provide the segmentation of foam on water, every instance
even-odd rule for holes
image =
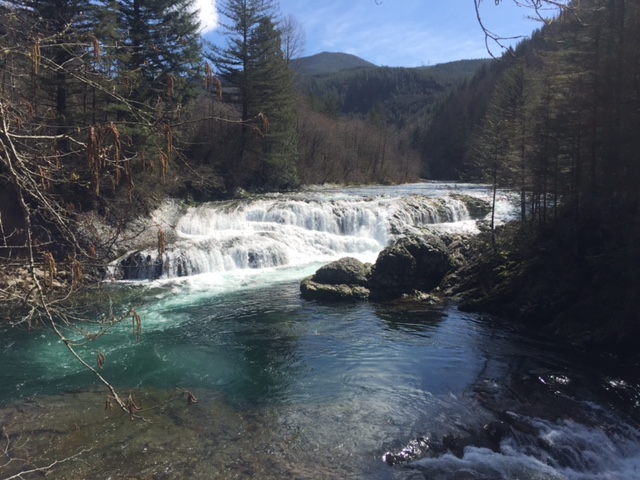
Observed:
[[[516,479],[537,480],[567,480],[565,476],[557,472],[552,468],[532,457],[524,455],[508,455],[497,453],[485,448],[466,447],[463,458],[458,458],[450,453],[437,458],[420,460],[413,466],[426,474],[430,478],[450,478],[450,475],[458,475],[462,478],[477,480],[512,480]],[[467,476],[463,477],[464,472]]]
[[[156,247],[139,249],[135,268],[126,275],[130,279],[171,278],[245,270],[252,271],[282,267],[294,268],[315,263],[326,263],[344,256],[372,258],[400,234],[417,232],[428,226],[441,232],[456,233],[477,233],[476,219],[471,218],[465,203],[460,197],[448,195],[438,196],[435,192],[441,192],[442,184],[420,184],[411,186],[359,189],[332,190],[267,196],[223,202],[209,203],[187,208],[172,202],[162,206],[152,215],[153,225],[160,226],[169,241],[165,253],[159,258]],[[507,219],[513,210],[512,200],[504,193],[497,204],[498,223]],[[455,192],[488,199],[488,190],[469,187]],[[148,244],[154,244],[157,228],[150,228]]]
[[[162,478],[157,463],[173,469],[173,477],[210,478],[213,471],[235,468],[234,475],[261,478],[326,478],[512,480],[640,480],[640,432],[627,415],[640,397],[636,373],[624,379],[569,356],[566,349],[522,340],[516,331],[449,307],[379,305],[371,303],[328,305],[299,299],[299,281],[327,262],[348,254],[370,263],[396,235],[428,228],[443,233],[477,232],[476,219],[471,218],[462,201],[442,184],[307,192],[188,207],[168,202],[154,214],[153,221],[167,232],[170,264],[182,259],[190,275],[178,276],[175,271],[151,282],[114,282],[114,299],[132,293],[136,310],[142,316],[142,337],[133,334],[130,319],[99,340],[79,349],[84,359],[94,366],[98,350],[106,356],[104,375],[124,390],[192,388],[201,401],[182,413],[161,416],[143,440],[127,426],[106,454],[96,449],[94,458],[81,465],[98,473],[59,478],[108,478],[115,463]],[[11,402],[96,385],[96,379],[75,361],[56,338],[38,332],[3,332],[0,336],[0,385]],[[470,435],[472,443],[463,450],[392,467],[381,461],[382,454],[428,432],[436,444],[448,435]],[[484,425],[497,418],[508,427],[495,452],[479,441]],[[498,223],[514,215],[512,196],[501,192],[496,211]],[[56,432],[47,423],[33,423],[30,434],[48,445]],[[98,401],[94,431],[82,429],[87,438],[102,438],[105,414]],[[457,191],[490,200],[488,189],[459,187]],[[140,449],[124,461],[122,444],[140,440]],[[598,396],[587,379],[597,378],[611,397]],[[69,423],[70,433],[56,436],[61,441],[79,434]],[[67,409],[54,418],[73,418]],[[64,329],[70,339],[79,332]],[[46,396],[38,411],[46,411]],[[76,452],[65,450],[60,459]],[[237,450],[241,438],[245,450]],[[204,465],[198,475],[192,469]],[[144,255],[155,255],[152,247]]]

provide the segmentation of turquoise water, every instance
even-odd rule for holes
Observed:
[[[454,306],[439,308],[425,305],[321,304],[301,300],[297,281],[285,280],[272,285],[251,285],[223,294],[210,294],[177,284],[135,287],[147,303],[139,307],[144,329],[139,341],[126,323],[101,340],[98,347],[106,356],[104,375],[123,392],[169,391],[177,387],[194,392],[200,398],[198,418],[190,411],[169,427],[157,419],[140,438],[157,438],[152,428],[161,428],[164,435],[176,428],[176,437],[191,421],[198,424],[197,435],[233,438],[235,429],[251,430],[255,436],[248,444],[217,453],[200,441],[193,462],[211,462],[210,469],[239,454],[254,468],[253,478],[278,478],[284,465],[302,468],[304,479],[316,468],[319,478],[428,478],[496,478],[587,479],[639,478],[636,468],[640,465],[640,436],[627,415],[637,407],[624,396],[635,390],[635,377],[609,377],[600,363],[587,365],[583,353],[552,344],[537,342],[501,321],[458,312]],[[4,332],[0,339],[0,382],[3,404],[26,403],[51,395],[85,390],[99,384],[68,355],[62,345],[45,332]],[[477,429],[513,409],[536,434],[527,440],[521,433],[507,436],[500,453],[468,445],[462,458],[444,454],[392,468],[381,461],[385,451],[398,451],[413,438],[426,435],[436,439]],[[557,439],[572,455],[592,445],[602,449],[603,441],[616,459],[604,458],[605,452],[597,451],[585,459],[566,465],[548,453],[538,445],[540,438]],[[280,454],[276,467],[264,447],[252,450],[253,442],[277,447],[286,443],[288,455]],[[173,459],[174,479],[186,474]],[[244,478],[241,474],[220,472],[218,478]],[[115,438],[111,458],[118,458],[120,441]],[[221,426],[217,418],[222,408],[229,423]],[[90,362],[96,352],[88,350],[83,353]],[[64,410],[64,395],[54,408]],[[97,421],[91,428],[100,430],[105,425]],[[618,422],[604,431],[602,423]],[[194,478],[210,478],[196,472]],[[143,448],[153,450],[148,440]],[[455,477],[460,472],[473,472]]]
[[[635,361],[555,344],[514,327],[508,320],[463,313],[453,305],[349,303],[327,304],[301,300],[298,282],[345,248],[372,260],[376,253],[364,236],[388,221],[383,204],[394,205],[394,198],[371,202],[362,198],[376,193],[407,195],[427,189],[434,197],[451,191],[451,186],[436,185],[310,193],[314,202],[308,202],[262,201],[253,209],[287,218],[286,208],[295,208],[297,224],[247,224],[234,209],[229,220],[214,205],[197,209],[181,220],[185,229],[206,226],[211,211],[232,241],[228,258],[250,254],[252,242],[238,241],[248,234],[274,240],[296,237],[306,251],[281,257],[291,262],[263,268],[213,268],[207,274],[140,282],[114,282],[104,287],[124,312],[133,305],[142,318],[142,335],[134,335],[130,319],[114,328],[109,334],[77,350],[85,360],[96,368],[98,352],[105,355],[104,374],[125,399],[131,393],[144,410],[134,422],[124,412],[104,410],[105,388],[46,330],[32,331],[1,328],[0,342],[0,479],[80,453],[79,459],[56,465],[48,478],[185,478],[328,479],[601,480],[640,479],[640,369]],[[327,207],[312,231],[303,231],[305,209],[318,218],[316,202],[329,197],[342,216],[342,233],[318,232],[318,224],[332,227]],[[216,229],[209,229],[204,244],[176,231],[180,255],[193,255],[192,266],[206,254],[216,256]],[[428,437],[430,446],[392,467],[382,460],[385,452],[397,453],[418,437]],[[459,220],[441,229],[470,228],[473,219]],[[358,209],[371,215],[348,215],[352,196]],[[199,398],[195,405],[185,404],[185,389]],[[324,242],[316,258],[312,242],[319,238]],[[490,437],[487,432],[497,425],[501,435]],[[467,187],[466,192],[484,194],[480,187]],[[98,307],[87,316],[97,320],[101,313]],[[64,332],[71,338],[80,339],[77,330]],[[354,239],[345,239],[345,231],[354,232]],[[392,221],[404,218],[400,209]]]
[[[339,305],[305,302],[300,297],[296,281],[209,296],[202,293],[179,295],[170,286],[137,309],[142,318],[143,333],[138,341],[128,321],[81,353],[91,364],[99,350],[106,355],[105,375],[122,388],[172,388],[176,386],[217,390],[239,403],[294,403],[300,401],[326,402],[342,396],[385,396],[387,403],[412,404],[425,398],[425,393],[438,395],[461,391],[476,378],[479,369],[472,337],[460,334],[467,329],[475,330],[467,316],[452,310],[426,309],[419,314],[409,316],[403,311],[367,303]],[[95,382],[91,373],[84,371],[55,338],[46,332],[6,332],[1,338],[3,402],[14,401],[38,394],[57,393],[61,390],[81,388]],[[451,371],[452,375],[442,375],[442,371]]]

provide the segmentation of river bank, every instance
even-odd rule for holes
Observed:
[[[637,368],[601,353],[553,341],[551,335],[533,335],[511,319],[459,311],[455,302],[466,289],[454,289],[464,281],[482,277],[463,274],[479,257],[474,251],[488,255],[487,233],[467,238],[478,222],[456,195],[462,192],[486,200],[488,192],[479,187],[426,184],[379,189],[345,189],[266,197],[164,210],[134,249],[144,258],[158,256],[158,226],[167,233],[162,277],[104,283],[99,307],[128,310],[132,304],[137,315],[115,324],[98,309],[84,308],[82,330],[64,327],[64,337],[78,343],[78,353],[126,398],[130,392],[142,421],[117,408],[95,375],[72,358],[61,340],[38,331],[0,326],[0,418],[6,431],[2,438],[12,455],[0,459],[12,472],[43,468],[69,458],[50,469],[50,478],[127,476],[131,478],[239,478],[253,475],[262,478],[361,478],[388,480],[445,477],[512,479],[517,471],[522,478],[563,479],[627,478],[637,464],[639,439],[634,401],[640,389]],[[464,260],[431,293],[398,301],[319,302],[301,299],[299,281],[333,260],[350,255],[371,264],[387,246],[427,229],[439,233],[443,244],[465,250]],[[389,463],[388,451],[397,456],[416,439],[430,437],[431,452]],[[376,278],[383,290],[399,271],[389,268]],[[167,267],[166,255],[172,265],[181,258],[189,276]],[[561,439],[562,452],[546,441],[552,437]],[[508,218],[510,198],[506,195],[501,201]],[[184,392],[189,390],[198,402],[190,402]]]
[[[457,281],[451,285],[448,293],[460,301],[462,310],[490,313],[522,323],[541,334],[577,345],[598,347],[619,353],[624,351],[637,355],[637,341],[640,337],[640,323],[636,300],[640,292],[640,279],[636,266],[640,264],[640,250],[634,245],[601,248],[597,251],[574,249],[570,242],[557,236],[546,236],[527,224],[513,223],[497,228],[495,248],[487,235],[476,238],[476,244],[466,264],[457,273]]]

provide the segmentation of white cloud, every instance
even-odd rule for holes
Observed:
[[[196,0],[195,7],[199,10],[199,14],[201,27],[201,33],[204,34],[212,31],[216,29],[218,25],[218,13],[216,7],[216,0]]]

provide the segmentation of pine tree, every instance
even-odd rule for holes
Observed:
[[[226,85],[230,87],[227,96],[229,100],[239,105],[241,113],[240,120],[245,123],[259,112],[255,112],[256,108],[253,94],[254,64],[251,49],[251,44],[255,31],[260,23],[265,17],[273,19],[275,8],[274,3],[270,0],[225,0],[220,7],[220,12],[228,21],[221,24],[227,43],[225,48],[212,47],[209,57],[217,68]],[[247,131],[246,126],[243,131]]]
[[[271,18],[265,17],[257,27],[250,43],[253,61],[252,78],[255,109],[267,118],[269,128],[266,136],[261,142],[262,162],[256,179],[259,187],[273,189],[285,189],[297,186],[298,182],[296,171],[297,149],[297,138],[295,118],[295,100],[293,89],[292,73],[281,47],[281,36]]]
[[[193,94],[194,78],[197,74],[202,60],[202,47],[199,34],[199,25],[193,0],[121,0],[119,11],[119,35],[123,43],[123,48],[119,56],[120,72],[129,88],[129,98],[154,107],[164,107],[165,114],[186,102]]]
[[[223,25],[227,43],[224,48],[212,48],[209,57],[216,66],[225,85],[226,98],[237,105],[240,120],[242,124],[237,159],[230,168],[233,181],[258,189],[290,188],[298,184],[295,168],[298,141],[295,126],[295,99],[293,91],[292,74],[282,49],[282,36],[277,26],[275,4],[269,0],[228,0],[222,4],[221,12],[228,20]]]

